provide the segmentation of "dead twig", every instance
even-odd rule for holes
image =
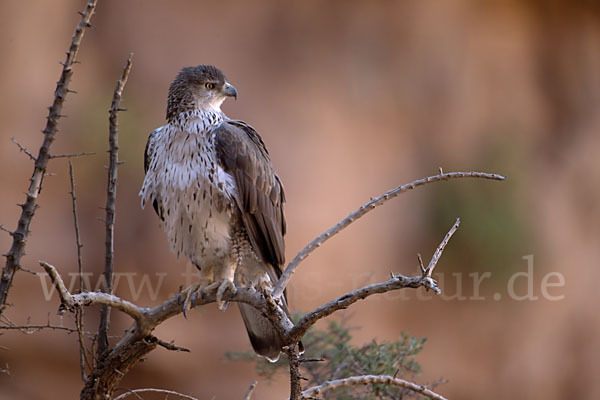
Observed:
[[[56,330],[60,330],[65,331],[69,333],[76,333],[77,329],[61,326],[46,324],[48,325],[34,325],[29,324],[25,325],[20,325],[22,326],[14,325],[0,325],[0,330],[17,330],[25,334],[33,334],[45,329]]]
[[[13,235],[13,232],[6,228],[2,225],[0,225],[0,231],[3,231],[7,233],[11,236]]]
[[[120,107],[122,94],[128,78],[132,63],[132,54],[130,54],[121,76],[116,85],[109,114],[109,160],[105,225],[106,229],[105,248],[106,246],[104,275],[106,286],[104,289],[107,293],[112,293],[112,279],[114,267],[114,234],[115,210],[117,183],[117,168],[119,163],[118,156],[118,112],[123,110]],[[98,344],[97,353],[99,357],[108,347],[108,332],[110,324],[110,308],[105,305],[101,311],[98,335]]]
[[[357,376],[328,381],[322,384],[303,391],[301,394],[302,398],[319,395],[327,391],[341,387],[358,385],[377,384],[381,384],[392,385],[408,389],[412,391],[423,395],[434,400],[447,400],[446,398],[432,391],[426,387],[401,379],[386,375],[364,375],[360,376]]]
[[[120,400],[124,399],[129,396],[134,395],[139,399],[138,393],[151,393],[149,392],[158,393],[166,394],[168,398],[169,395],[177,396],[184,399],[191,400],[198,400],[197,398],[184,394],[169,390],[164,389],[148,388],[143,389],[127,390],[127,392],[120,395],[114,398],[113,400]]]
[[[460,218],[457,218],[455,223],[452,227],[447,233],[442,241],[434,253],[427,267],[424,272],[426,276],[430,278],[444,250],[450,239],[454,234],[458,228],[460,224]]]
[[[77,153],[62,154],[54,155],[50,155],[51,160],[52,159],[61,158],[72,158],[84,156],[94,155],[97,153],[93,152],[81,152]]]
[[[183,347],[174,345],[174,343],[172,342],[166,342],[154,336],[150,335],[149,334],[148,340],[152,341],[153,339],[160,346],[168,350],[175,351],[188,352],[192,352],[187,348]]]
[[[245,395],[243,400],[250,400],[253,393],[257,385],[257,381],[253,381],[250,386],[248,390]]]
[[[69,160],[69,172],[71,191],[70,193],[72,201],[72,209],[76,242],[79,283],[79,292],[83,292],[82,271],[82,257],[81,250],[83,246],[81,243],[78,218],[75,185],[75,181],[73,167],[71,160]],[[84,324],[84,313],[83,309],[77,309],[75,315],[75,320],[78,336],[79,348],[80,368],[82,380],[84,384],[87,382],[86,373],[86,364],[91,367],[85,351],[83,334]]]
[[[25,147],[20,144],[14,137],[11,137],[11,141],[18,147],[20,151],[26,154],[29,158],[35,162],[36,161],[36,157]]]
[[[274,288],[272,295],[276,298],[281,297],[298,265],[316,249],[333,236],[370,211],[402,193],[415,188],[429,183],[451,179],[464,178],[479,178],[495,180],[503,180],[506,178],[502,175],[477,172],[455,172],[445,173],[440,170],[440,174],[417,180],[407,184],[399,186],[377,197],[373,198],[368,202],[320,235],[299,252],[293,260],[288,265]]]

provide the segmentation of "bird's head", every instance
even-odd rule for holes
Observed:
[[[192,67],[184,67],[179,73],[171,85],[169,89],[167,108],[167,120],[170,121],[182,112],[196,109],[210,111],[208,110],[220,111],[221,104],[228,97],[232,97],[237,98],[237,92],[234,86],[227,82],[225,75],[216,67],[207,65],[200,65]]]

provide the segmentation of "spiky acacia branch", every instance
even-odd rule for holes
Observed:
[[[103,273],[106,286],[103,290],[108,293],[112,293],[112,282],[114,266],[114,238],[115,208],[117,189],[118,166],[119,162],[118,157],[118,112],[124,110],[120,106],[123,91],[128,79],[132,64],[132,58],[133,54],[130,54],[119,80],[117,81],[109,113],[109,160],[107,190],[106,213],[105,225],[106,229],[105,242],[105,268]],[[104,305],[101,311],[98,335],[98,343],[97,354],[100,355],[108,348],[108,333],[110,322],[110,306]]]
[[[62,71],[56,88],[52,106],[50,107],[46,125],[43,131],[44,137],[43,142],[35,159],[34,169],[27,194],[26,201],[21,205],[22,211],[18,223],[17,229],[11,233],[13,240],[10,250],[6,255],[6,262],[0,277],[0,313],[1,315],[7,303],[8,293],[24,252],[25,246],[29,233],[29,227],[37,207],[37,201],[49,159],[51,158],[50,151],[51,146],[54,141],[63,105],[69,91],[68,87],[73,73],[72,66],[75,61],[86,28],[91,27],[90,21],[96,7],[97,0],[89,0],[85,9],[81,14],[81,19],[75,31],[63,65]]]

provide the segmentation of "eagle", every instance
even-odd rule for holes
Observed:
[[[283,186],[271,162],[266,146],[257,131],[245,122],[228,118],[221,109],[222,103],[229,97],[237,98],[237,90],[217,67],[207,65],[183,67],[169,87],[166,115],[167,123],[151,133],[146,144],[144,160],[145,178],[140,192],[142,208],[150,202],[161,220],[172,250],[178,256],[185,255],[200,271],[199,288],[217,288],[216,300],[218,308],[224,310],[228,303],[222,300],[225,292],[240,287],[252,287],[258,290],[271,290],[281,274],[284,260],[286,225],[284,210],[285,196]],[[284,344],[277,330],[261,312],[247,304],[238,304],[252,346],[256,353],[272,361],[277,361]],[[287,301],[284,295],[283,306],[288,316]]]

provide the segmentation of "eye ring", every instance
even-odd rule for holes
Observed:
[[[209,82],[205,83],[205,85],[206,89],[210,90],[214,89],[215,86],[214,83],[210,82]]]

